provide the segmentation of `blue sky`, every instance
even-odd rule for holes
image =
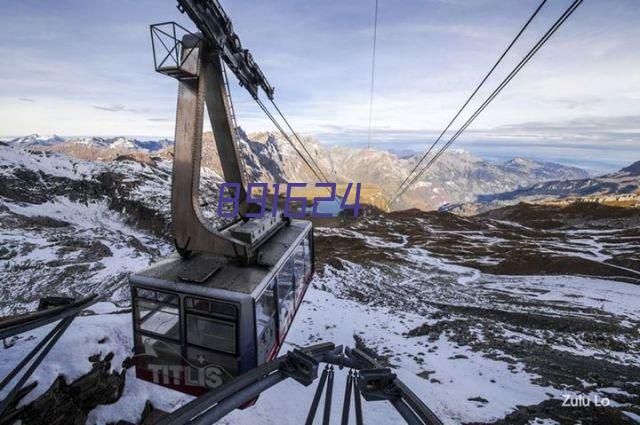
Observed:
[[[64,135],[123,135],[172,138],[177,86],[174,80],[153,72],[148,24],[173,19],[193,29],[187,18],[179,14],[173,0],[61,0],[54,2],[0,0],[0,24],[3,30],[0,46],[4,66],[0,68],[0,136],[14,136],[37,132]],[[491,159],[506,159],[516,156],[553,160],[601,171],[613,170],[640,158],[640,2],[636,0],[587,0],[455,145]],[[421,150],[430,144],[538,4],[535,0],[380,0],[380,9],[372,144],[380,148]],[[299,132],[316,136],[322,143],[366,146],[374,0],[304,0],[222,0],[244,45],[249,48],[276,90],[276,99]],[[478,99],[482,100],[568,5],[571,0],[550,0]],[[233,93],[240,125],[250,131],[271,129],[270,124],[245,93],[234,85]]]

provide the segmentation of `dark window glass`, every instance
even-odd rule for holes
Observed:
[[[311,231],[304,240],[304,245],[305,267],[305,271],[307,275],[311,273],[312,269],[312,254],[313,256],[312,249],[312,244],[311,239],[312,235]]]
[[[144,298],[152,301],[156,301],[174,305],[178,305],[178,296],[174,294],[160,292],[142,288],[136,288],[136,297],[140,298]]]
[[[187,314],[187,342],[191,344],[195,344],[200,346],[230,353],[235,353],[235,324],[230,322],[191,314]]]
[[[278,303],[280,326],[281,330],[287,329],[294,314],[294,290],[293,281],[294,277],[293,270],[293,260],[289,258],[277,275],[277,287]]]
[[[276,324],[275,317],[276,309],[274,289],[274,285],[275,281],[271,281],[256,303],[256,330],[258,349],[258,364],[266,362],[267,355],[274,345],[276,341]]]
[[[136,293],[137,297],[144,298],[151,300],[156,300],[156,292],[151,290],[140,288],[136,288]]]
[[[179,299],[177,295],[158,292],[157,295],[157,301],[177,306],[179,303]]]
[[[296,299],[298,302],[301,298],[303,292],[306,273],[305,272],[305,267],[304,246],[302,241],[296,248],[294,252],[294,267],[295,279]]]
[[[212,315],[224,318],[233,319],[237,317],[236,307],[232,304],[208,300],[198,299],[188,297],[190,298],[186,298],[185,303],[187,310],[193,310],[203,314]]]
[[[139,329],[176,340],[180,340],[179,311],[178,307],[162,304],[144,299],[137,299],[135,304],[136,310],[136,324]]]
[[[236,311],[236,307],[230,304],[222,303],[212,303],[211,313],[222,316],[227,317],[234,319],[237,317]]]
[[[210,309],[210,302],[204,300],[192,298],[185,298],[185,305],[188,310],[195,310],[204,313],[209,313]]]

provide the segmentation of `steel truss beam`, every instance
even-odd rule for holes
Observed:
[[[388,369],[381,368],[379,364],[360,350],[345,348],[329,343],[325,343],[292,351],[243,375],[238,377],[219,388],[209,392],[178,409],[160,421],[157,425],[175,425],[189,424],[208,425],[216,422],[235,409],[245,405],[263,392],[288,378],[292,378],[306,386],[311,384],[318,376],[318,363],[326,363],[330,365],[323,372],[307,418],[307,423],[313,421],[326,380],[327,380],[324,417],[324,422],[328,420],[330,414],[333,365],[358,370],[358,377],[350,375],[347,385],[350,393],[353,386],[357,424],[362,423],[362,411],[360,393],[366,401],[384,400],[389,401],[409,425],[441,425],[442,423],[432,411],[404,384]],[[345,402],[343,406],[343,424],[348,416],[350,395],[345,395]]]

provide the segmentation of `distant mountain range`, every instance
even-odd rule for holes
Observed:
[[[46,135],[32,134],[27,136],[16,138],[7,142],[13,146],[28,147],[34,148],[39,147],[51,147],[64,144],[71,145],[84,145],[88,147],[103,149],[111,149],[118,150],[122,149],[129,150],[135,150],[147,152],[152,152],[159,151],[168,147],[173,146],[173,141],[168,139],[152,140],[141,140],[125,137],[116,137],[112,138],[94,137],[65,138],[55,135]]]
[[[474,215],[497,208],[523,202],[533,203],[562,204],[577,202],[595,202],[617,206],[640,206],[640,160],[616,172],[592,178],[556,180],[540,183],[527,187],[501,193],[479,195],[475,202],[442,206],[442,210],[465,215]]]
[[[22,137],[19,137],[8,141],[8,143],[17,146],[25,147],[36,146],[51,146],[56,144],[65,142],[65,139],[59,136],[55,135],[40,135],[36,133]]]
[[[419,208],[425,210],[435,210],[447,204],[475,202],[478,196],[518,190],[540,183],[549,181],[588,178],[588,173],[584,170],[559,164],[518,158],[502,163],[490,162],[463,150],[451,150],[446,152],[420,180],[394,205],[393,209]],[[318,163],[329,180],[339,183],[356,182],[368,183],[373,188],[362,202],[383,206],[420,158],[421,154],[370,149],[361,149],[338,146],[325,146],[312,137],[303,137],[303,141],[307,149]],[[98,137],[66,138],[33,134],[28,136],[14,139],[8,142],[12,146],[30,149],[60,152],[79,159],[94,161],[110,161],[123,156],[133,157],[142,162],[148,163],[153,160],[170,160],[173,147],[172,140],[144,141],[126,137],[104,138]],[[314,182],[318,180],[298,157],[295,151],[284,138],[277,134],[266,132],[247,134],[239,128],[239,143],[249,181],[265,181]],[[221,169],[212,133],[204,133],[203,165],[220,174]]]

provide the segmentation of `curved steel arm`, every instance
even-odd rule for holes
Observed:
[[[240,162],[235,146],[234,134],[232,130],[226,100],[220,60],[218,55],[208,50],[205,43],[198,43],[190,49],[184,49],[182,54],[189,54],[190,60],[197,60],[197,78],[179,80],[175,143],[172,182],[172,229],[176,246],[181,253],[192,251],[208,252],[228,256],[240,256],[246,258],[251,256],[251,246],[216,229],[207,222],[200,208],[200,173],[202,154],[202,133],[204,106],[206,101],[224,174],[226,181],[239,183],[241,188],[240,199],[246,197]],[[189,43],[186,36],[182,43]]]
[[[263,392],[290,377],[307,386],[318,377],[318,364],[322,362],[362,370],[356,384],[366,400],[371,401],[366,395],[376,391],[371,380],[365,377],[377,374],[378,380],[382,385],[382,391],[376,393],[378,400],[388,400],[409,425],[442,425],[441,421],[409,388],[387,369],[382,369],[376,361],[359,350],[336,346],[332,343],[326,343],[290,351],[286,354],[247,373],[238,377],[219,388],[209,392],[176,410],[160,421],[157,425],[199,424],[204,425],[215,423],[233,410],[246,404]]]

